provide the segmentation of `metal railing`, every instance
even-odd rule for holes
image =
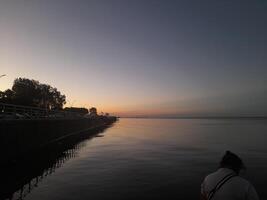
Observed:
[[[84,116],[80,113],[61,110],[52,110],[35,107],[16,105],[10,104],[0,103],[0,119],[42,119],[49,118],[53,119],[58,118],[79,118]]]

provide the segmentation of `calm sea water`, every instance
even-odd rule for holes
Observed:
[[[78,200],[91,199],[95,200],[110,199],[138,199],[142,198],[153,199],[157,198],[166,199],[173,196],[177,199],[198,199],[200,187],[203,177],[216,169],[219,161],[225,150],[230,150],[240,155],[248,168],[242,175],[253,183],[262,199],[267,199],[266,184],[267,178],[267,147],[266,143],[267,125],[266,120],[210,119],[120,119],[117,123],[103,132],[100,137],[91,138],[77,144],[58,158],[52,167],[43,169],[43,173],[33,179],[21,189],[13,194],[13,199],[21,197],[26,200]]]

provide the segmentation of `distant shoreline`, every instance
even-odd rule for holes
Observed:
[[[190,116],[186,117],[138,117],[134,116],[132,117],[121,117],[119,118],[124,118],[141,119],[245,119],[262,120],[267,120],[267,116],[213,116],[207,117],[203,116],[199,117],[194,117]]]

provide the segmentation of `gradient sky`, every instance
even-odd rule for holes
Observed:
[[[89,107],[96,106],[99,111],[111,112],[123,116],[148,116],[223,115],[267,115],[267,1],[254,0],[215,1],[197,0],[193,1],[151,0],[83,0],[0,0],[0,74],[8,74],[0,79],[0,91],[11,87],[13,80],[17,77],[24,77],[38,80],[56,87],[67,96],[68,105]]]

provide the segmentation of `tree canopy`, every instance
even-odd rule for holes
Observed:
[[[31,106],[54,110],[59,109],[63,109],[63,106],[66,102],[66,96],[62,94],[55,88],[47,84],[43,84],[38,81],[25,78],[19,78],[15,79],[13,84],[12,89],[8,89],[3,92],[0,92],[0,102],[2,103],[6,103],[20,105]]]
[[[98,114],[97,113],[97,109],[95,107],[91,107],[89,110],[90,115],[93,116],[97,116]]]

